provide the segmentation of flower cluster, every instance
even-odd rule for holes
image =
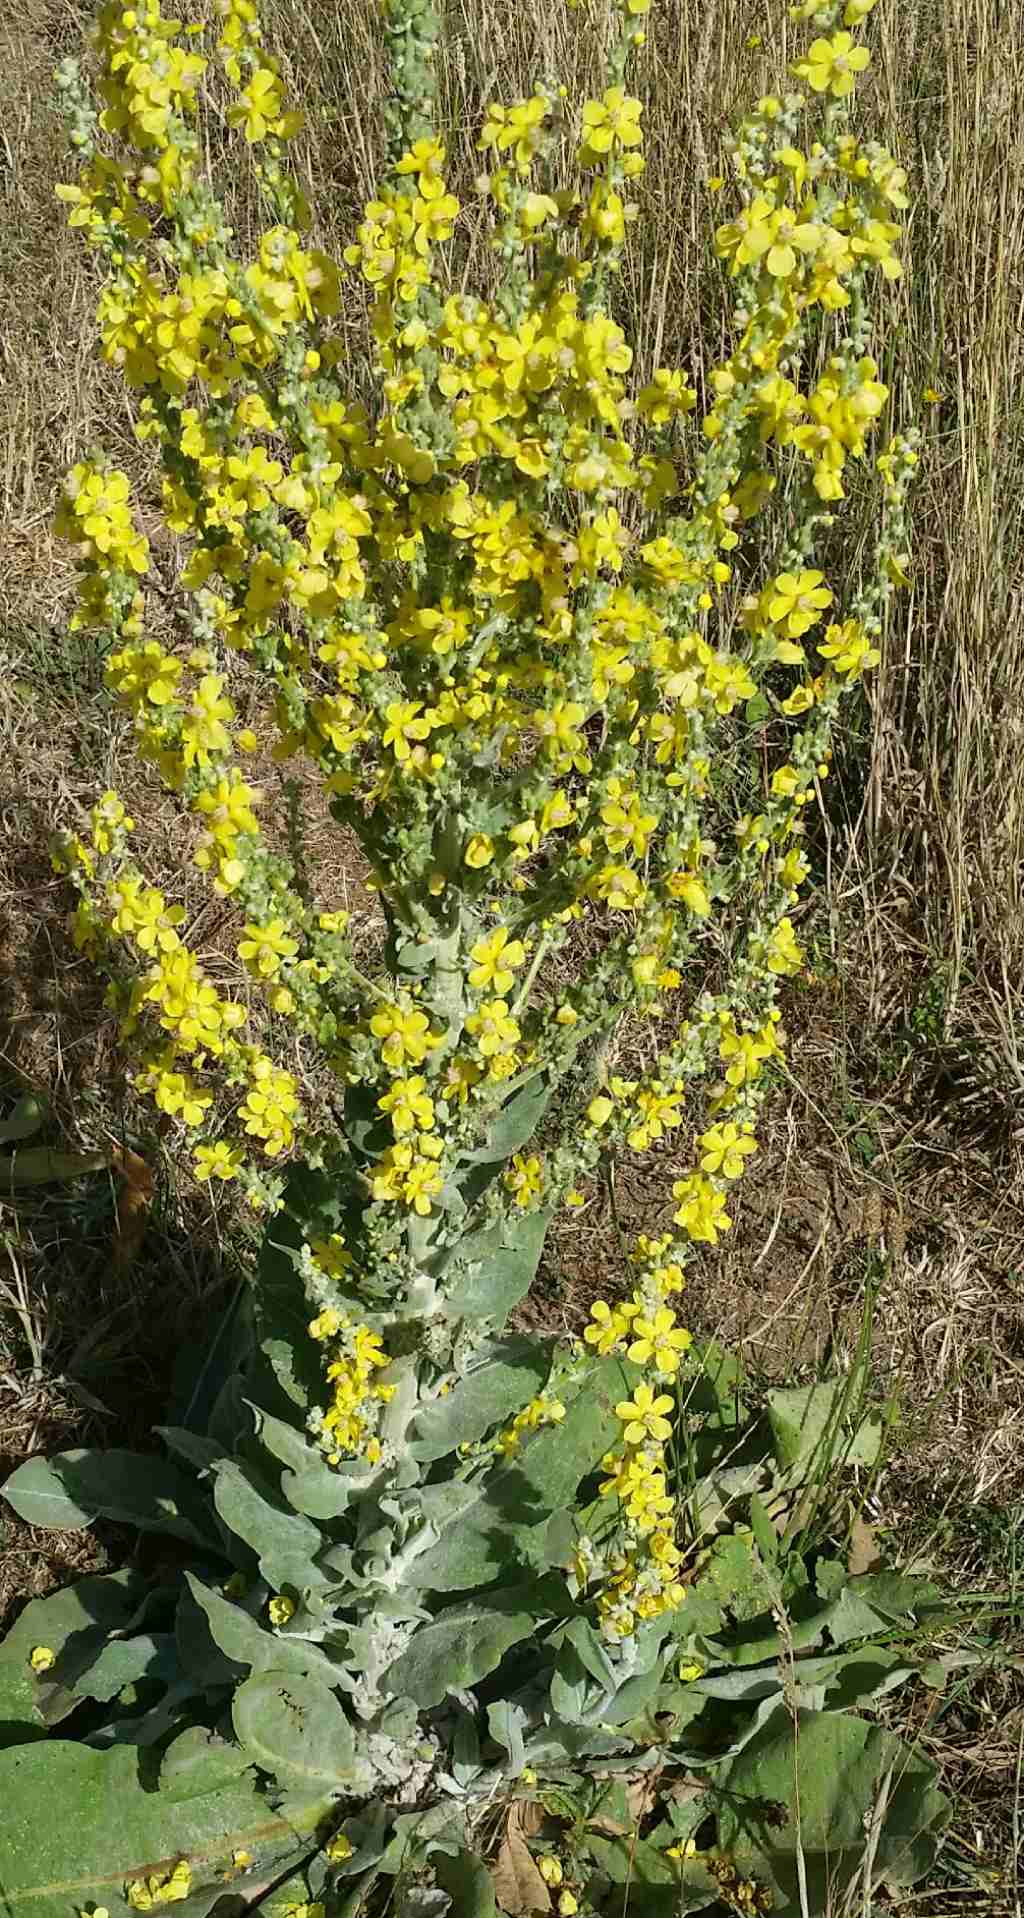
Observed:
[[[559,183],[567,109],[561,93],[490,103],[480,137],[482,209],[500,265],[500,293],[488,300],[457,287],[446,256],[464,216],[430,112],[430,9],[394,0],[390,165],[339,263],[310,242],[311,212],[286,169],[287,142],[297,125],[250,0],[222,0],[217,35],[108,0],[96,31],[102,111],[94,112],[76,70],[61,70],[83,165],[63,196],[107,267],[97,313],[103,353],[134,389],[138,439],[159,460],[163,518],[185,553],[174,581],[180,642],[157,637],[155,563],[133,513],[127,477],[96,459],[75,467],[57,515],[82,571],[77,619],[105,636],[109,687],[130,718],[139,752],[192,821],[195,861],[234,918],[237,964],[255,1003],[222,994],[185,941],[185,915],[128,858],[125,804],[111,793],[57,854],[80,894],[74,936],[110,968],[123,1037],[139,1053],[137,1082],[191,1138],[199,1178],[241,1181],[259,1206],[280,1202],[274,1166],[295,1155],[326,1169],[355,1219],[341,1266],[314,1279],[331,1401],[317,1430],[329,1457],[380,1461],[393,1327],[411,1320],[426,1394],[469,1363],[488,1320],[452,1329],[443,1307],[460,1237],[479,1227],[512,1235],[585,1190],[613,1151],[673,1151],[676,1236],[642,1241],[632,1298],[595,1307],[586,1343],[642,1367],[605,1468],[619,1526],[592,1599],[611,1637],[681,1601],[679,1528],[666,1461],[675,1378],[689,1343],[670,1306],[688,1260],[730,1228],[729,1192],[756,1148],[756,1113],[782,1042],[778,993],[803,962],[794,916],[809,869],[804,816],[828,770],[839,703],[877,660],[887,598],[906,579],[905,498],[916,458],[913,437],[894,437],[875,458],[883,495],[877,555],[848,593],[824,575],[822,542],[888,399],[871,346],[871,287],[895,276],[904,176],[890,154],[849,130],[848,96],[869,59],[837,0],[814,6],[816,37],[791,72],[824,107],[809,128],[804,93],[762,99],[733,144],[738,207],[716,234],[735,304],[736,346],[708,378],[708,411],[679,367],[640,367],[609,302],[644,163],[642,108],[624,84],[647,6],[623,0],[605,88],[581,111],[575,185]],[[336,821],[359,841],[387,928],[385,967],[375,980],[355,966],[344,912],[311,898],[305,876],[260,828],[264,795],[242,769],[255,750],[305,765]],[[243,258],[201,162],[197,100],[217,58],[263,190],[269,222]],[[375,400],[354,399],[340,378],[344,274],[363,284],[370,307]],[[723,743],[757,737],[762,775],[739,794],[716,776]],[[649,1069],[627,1077],[614,1050],[624,1020],[650,1023]],[[562,1404],[541,1396],[496,1441],[512,1452]],[[288,1068],[263,1043],[260,1001],[292,1029]],[[262,699],[262,734],[239,725],[236,686],[248,675]],[[717,926],[720,991],[702,986],[702,943]],[[324,1093],[318,1114],[299,1095],[304,1063]]]

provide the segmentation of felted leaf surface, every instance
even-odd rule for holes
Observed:
[[[189,1726],[173,1739],[164,1752],[160,1767],[159,1789],[168,1799],[176,1801],[202,1796],[225,1787],[249,1769],[250,1762],[246,1753],[202,1726]]]
[[[118,1573],[84,1579],[48,1597],[34,1600],[24,1608],[0,1645],[0,1746],[45,1735],[45,1728],[58,1722],[79,1703],[74,1683],[100,1653],[110,1633],[124,1628],[137,1606],[146,1581],[130,1569]],[[30,1656],[35,1647],[45,1647],[56,1653],[56,1665],[40,1677],[31,1669]]]
[[[570,1503],[581,1480],[596,1466],[620,1427],[613,1406],[630,1392],[638,1370],[612,1357],[596,1363],[581,1384],[559,1425],[535,1433],[509,1463],[481,1480],[475,1501],[447,1528],[441,1541],[413,1563],[411,1574],[418,1586],[439,1591],[467,1590],[500,1575],[513,1554],[517,1535],[542,1522],[552,1510]]]
[[[69,1530],[83,1529],[101,1517],[128,1524],[142,1531],[162,1531],[208,1547],[216,1540],[207,1520],[206,1506],[192,1479],[169,1460],[118,1449],[103,1451],[79,1449],[29,1461],[14,1472],[3,1488],[4,1496],[21,1518],[32,1525]]]
[[[205,1586],[193,1574],[186,1574],[191,1595],[206,1617],[214,1643],[224,1655],[236,1665],[258,1671],[274,1668],[295,1673],[320,1672],[327,1676],[331,1670],[329,1662],[318,1646],[301,1639],[267,1631],[238,1604]]]
[[[324,1542],[318,1528],[305,1516],[285,1510],[266,1497],[250,1475],[232,1461],[225,1461],[216,1468],[214,1503],[221,1520],[257,1555],[262,1575],[276,1591],[291,1583],[300,1591],[308,1587],[322,1587],[329,1581],[312,1561]]]
[[[881,1426],[876,1419],[865,1419],[850,1437],[843,1434],[845,1383],[834,1379],[803,1387],[774,1389],[767,1394],[766,1405],[777,1459],[783,1468],[796,1469],[808,1465],[816,1458],[830,1458],[837,1462],[874,1464],[881,1444]]]
[[[424,1463],[447,1456],[461,1444],[482,1436],[492,1425],[513,1415],[541,1390],[550,1370],[550,1347],[539,1340],[518,1336],[493,1341],[483,1349],[487,1358],[460,1379],[448,1395],[416,1414],[412,1432],[411,1455]]]
[[[247,1850],[260,1867],[280,1863],[304,1848],[302,1833],[312,1830],[325,1809],[322,1798],[289,1822],[276,1815],[251,1781],[240,1779],[222,1790],[180,1801],[140,1786],[137,1751],[122,1744],[98,1751],[77,1743],[51,1740],[0,1752],[0,1803],[3,1807],[3,1844],[0,1850],[0,1905],[10,1918],[60,1918],[94,1904],[106,1907],[114,1918],[122,1918],[129,1910],[123,1895],[126,1881],[137,1875],[168,1871],[184,1856],[192,1866],[194,1890],[221,1880],[236,1850]]]
[[[280,1489],[287,1502],[298,1512],[323,1521],[340,1515],[347,1509],[352,1493],[351,1482],[328,1464],[321,1451],[310,1443],[295,1427],[254,1406],[259,1441],[283,1469],[280,1475]]]
[[[439,1704],[449,1691],[465,1689],[496,1668],[507,1649],[531,1633],[535,1616],[527,1611],[505,1613],[469,1603],[441,1614],[434,1622],[420,1627],[407,1649],[390,1668],[386,1681],[389,1692],[411,1696],[423,1709]]]
[[[527,1214],[524,1218],[484,1232],[470,1235],[461,1243],[445,1274],[446,1295],[443,1308],[447,1316],[472,1318],[489,1317],[501,1324],[529,1290],[538,1266],[551,1213],[544,1211]]]
[[[273,1669],[253,1674],[236,1692],[232,1707],[232,1719],[237,1739],[252,1761],[290,1789],[299,1786],[308,1791],[331,1790],[354,1778],[352,1729],[337,1697],[325,1682],[311,1676]]]
[[[895,1737],[868,1721],[840,1712],[797,1712],[795,1725],[785,1704],[775,1707],[752,1740],[716,1774],[723,1791],[718,1812],[719,1841],[742,1870],[769,1882],[776,1892],[776,1913],[795,1913],[802,1909],[796,1851],[802,1849],[810,1910],[832,1909],[861,1870],[867,1841],[865,1822],[881,1809],[880,1832],[874,1858],[873,1885],[908,1886],[924,1875],[934,1858],[939,1835],[950,1817],[951,1806],[934,1784],[935,1768]],[[780,1824],[779,1805],[787,1814]]]

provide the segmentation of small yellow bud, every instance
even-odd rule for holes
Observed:
[[[562,1867],[559,1861],[555,1856],[549,1854],[540,1858],[538,1862],[538,1869],[546,1884],[553,1887],[561,1884],[563,1877]]]
[[[34,1673],[41,1675],[50,1670],[56,1662],[56,1654],[51,1648],[44,1646],[36,1646],[31,1650],[29,1662]]]

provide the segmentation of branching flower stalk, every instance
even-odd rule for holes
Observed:
[[[105,269],[97,318],[104,357],[125,375],[139,438],[160,463],[163,521],[188,547],[170,591],[184,639],[172,648],[152,633],[155,566],[122,473],[94,459],[73,468],[57,518],[82,567],[76,619],[107,649],[107,683],[132,719],[138,751],[202,829],[195,862],[237,914],[237,956],[305,1060],[335,1087],[341,1125],[304,1100],[296,1073],[273,1058],[245,1006],[213,985],[187,941],[184,916],[133,862],[126,801],[108,792],[54,855],[79,892],[75,938],[103,964],[139,1085],[189,1134],[198,1178],[239,1181],[273,1228],[290,1161],[320,1172],[346,1221],[296,1250],[326,1371],[323,1405],[311,1421],[326,1458],[378,1507],[378,1528],[344,1559],[357,1632],[388,1606],[355,1706],[371,1729],[383,1705],[377,1684],[416,1626],[408,1568],[438,1534],[397,1490],[414,1422],[464,1379],[522,1291],[467,1305],[466,1270],[532,1234],[533,1266],[553,1210],[580,1204],[604,1157],[687,1136],[671,1227],[638,1240],[630,1299],[594,1303],[585,1341],[511,1423],[463,1446],[456,1473],[474,1481],[558,1420],[592,1357],[617,1355],[638,1369],[601,1480],[618,1516],[609,1532],[579,1539],[568,1582],[624,1659],[638,1625],[684,1603],[685,1529],[667,1487],[665,1454],[690,1337],[675,1316],[689,1261],[730,1227],[729,1192],[756,1150],[756,1114],[781,1045],[779,988],[802,964],[792,915],[809,870],[802,819],[830,765],[832,729],[844,698],[876,660],[887,600],[906,577],[905,498],[916,459],[914,434],[896,435],[873,457],[881,496],[872,563],[840,592],[815,561],[888,399],[870,350],[872,291],[894,275],[904,176],[887,151],[849,131],[848,99],[869,55],[851,36],[870,0],[798,8],[819,32],[792,72],[808,92],[766,97],[742,124],[732,150],[738,207],[716,234],[734,302],[737,346],[711,376],[708,413],[678,368],[640,369],[609,307],[643,163],[642,104],[625,91],[629,57],[644,35],[644,0],[620,0],[606,90],[581,113],[577,183],[558,184],[552,144],[568,104],[551,91],[488,108],[479,143],[502,285],[492,302],[452,291],[447,264],[461,221],[434,115],[435,16],[424,0],[389,0],[385,21],[392,71],[386,175],[340,264],[310,241],[311,211],[287,169],[288,142],[300,129],[250,0],[220,0],[216,20],[176,24],[146,1],[102,6],[95,36],[99,109],[74,61],[59,72],[81,169],[61,194]],[[355,967],[344,912],[310,899],[305,877],[264,835],[247,753],[311,766],[336,820],[362,847],[388,930],[379,978]],[[223,127],[248,143],[270,222],[246,262],[203,169],[195,122],[200,87]],[[348,397],[337,320],[346,270],[369,289],[377,398],[370,409]],[[764,725],[773,763],[755,803],[736,817],[717,775],[727,744]],[[636,1079],[615,1072],[613,1040],[624,1020],[651,1025],[656,1065]],[[241,728],[231,688],[246,668],[264,695],[265,730]],[[786,500],[784,545],[758,553],[759,522],[775,493]],[[831,343],[823,373],[804,376],[808,327]]]

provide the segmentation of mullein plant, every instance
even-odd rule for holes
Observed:
[[[697,1601],[708,1544],[678,1461],[704,1443],[682,1386],[706,1366],[676,1314],[690,1261],[731,1227],[731,1190],[757,1150],[756,1119],[781,1046],[779,990],[802,966],[793,914],[810,868],[803,833],[843,700],[877,661],[888,600],[904,576],[914,433],[874,441],[887,398],[872,351],[872,297],[895,275],[905,177],[888,152],[849,130],[850,94],[870,55],[853,36],[874,0],[797,7],[815,37],[790,71],[800,90],[761,99],[731,142],[735,209],[715,235],[734,309],[736,348],[710,375],[708,412],[678,368],[641,368],[610,310],[643,160],[642,104],[626,90],[629,60],[644,38],[647,0],[618,0],[605,89],[579,116],[572,182],[559,170],[571,117],[563,88],[488,106],[478,144],[499,289],[488,299],[451,289],[461,215],[435,116],[436,17],[426,0],[388,0],[387,168],[340,263],[321,250],[286,156],[299,125],[251,0],[219,0],[214,19],[179,22],[116,0],[95,27],[98,98],[73,60],[57,74],[81,168],[60,194],[105,269],[97,316],[103,357],[122,372],[181,563],[171,577],[149,552],[125,474],[94,458],[73,468],[57,516],[81,569],[75,625],[94,631],[142,760],[191,819],[195,862],[234,919],[238,958],[274,1019],[220,990],[189,945],[186,915],[132,860],[131,796],[107,791],[54,849],[78,896],[73,935],[103,969],[137,1084],[184,1133],[197,1179],[235,1182],[267,1221],[259,1293],[262,1368],[225,1381],[205,1430],[164,1434],[206,1489],[156,1498],[155,1462],[142,1464],[143,1509],[207,1554],[175,1602],[179,1675],[151,1716],[90,1734],[116,1771],[126,1740],[162,1744],[170,1807],[251,1765],[277,1781],[276,1859],[342,1796],[493,1800],[496,1775],[536,1782],[544,1763],[642,1753],[672,1715],[689,1723],[722,1603],[751,1606],[751,1532]],[[558,1207],[578,1207],[617,1153],[680,1149],[668,1217],[630,1247],[628,1297],[594,1302],[584,1338],[559,1346],[506,1333]],[[346,912],[316,898],[247,768],[266,749],[320,783],[334,821],[362,850],[385,930],[376,970],[354,960]],[[199,92],[250,153],[268,222],[250,259],[239,258],[198,134]],[[125,1513],[126,1453],[105,1472],[69,1453],[41,1504],[36,1463],[8,1487],[23,1515]],[[871,461],[877,500],[875,544],[852,581],[827,580],[816,558],[856,464]],[[351,398],[338,326],[347,275],[368,289],[375,400]],[[128,1908],[188,1897],[193,1856],[183,1838],[164,1868],[125,1876]],[[738,816],[720,766],[757,731],[764,780]],[[192,1822],[230,1873],[251,1855],[214,1808]],[[364,1829],[321,1856],[345,1872],[388,1870]],[[67,1671],[43,1621],[25,1655],[33,1684]],[[618,1074],[615,1039],[625,1024],[652,1068]],[[846,1637],[896,1629],[858,1604],[842,1612]],[[544,1879],[567,1913],[584,1908],[556,1859]],[[259,735],[238,722],[244,673],[263,712]],[[455,1909],[472,1880],[449,1860],[436,1868]],[[752,1516],[763,1570],[777,1561],[762,1506]],[[502,1660],[533,1645],[513,1703]],[[764,1570],[770,1630],[789,1588]],[[776,1462],[791,1475],[807,1458],[790,1433]],[[736,1873],[720,1859],[704,1885],[711,1900]],[[234,1759],[201,1743],[230,1722]],[[818,1580],[823,1605],[845,1604],[832,1572]],[[140,1810],[139,1855],[160,1854]],[[287,1064],[266,1042],[291,1026]],[[132,1823],[120,1771],[116,1817]],[[295,1795],[328,1786],[312,1812]]]

